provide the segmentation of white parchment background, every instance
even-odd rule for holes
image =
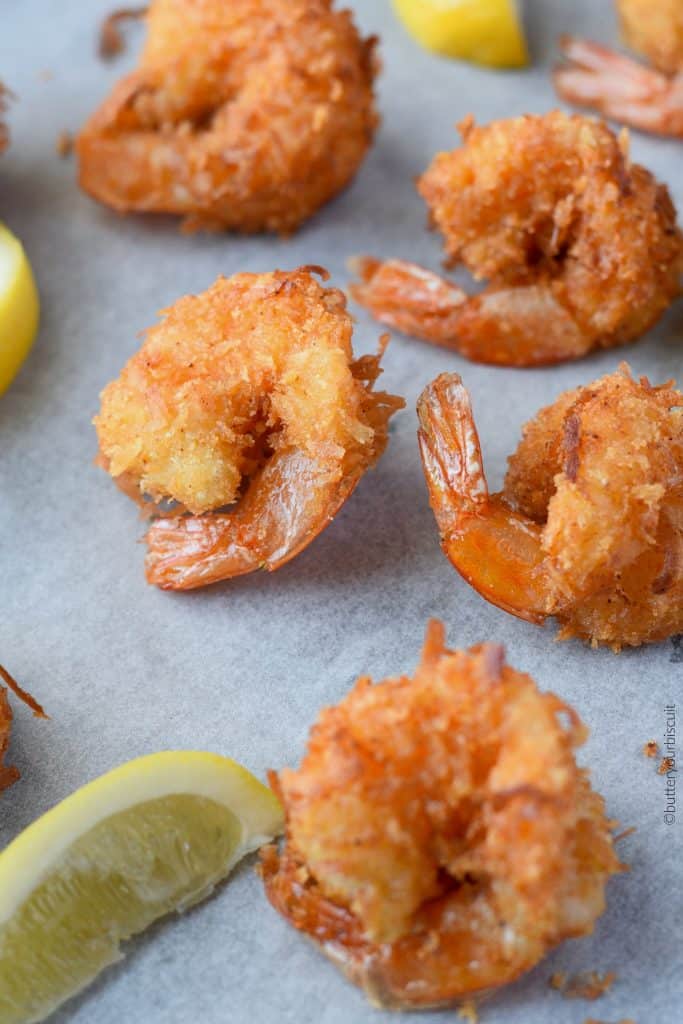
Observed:
[[[298,762],[309,724],[322,704],[339,700],[360,672],[381,677],[413,669],[428,616],[443,617],[453,646],[491,639],[505,642],[511,662],[575,704],[592,729],[584,755],[615,819],[639,829],[621,848],[633,871],[609,884],[609,905],[592,938],[565,944],[528,976],[485,1005],[485,1024],[578,1024],[591,1014],[605,1020],[682,1020],[683,972],[681,965],[683,821],[664,825],[664,781],[639,751],[645,739],[662,737],[665,705],[679,699],[683,669],[671,642],[617,656],[553,641],[553,630],[527,625],[486,604],[456,575],[440,552],[415,444],[415,400],[421,388],[441,370],[458,369],[471,390],[490,480],[497,487],[523,422],[562,390],[612,370],[622,357],[657,380],[681,374],[683,312],[674,310],[640,343],[557,369],[514,371],[474,366],[449,353],[398,336],[387,350],[384,384],[407,398],[408,409],[396,417],[389,450],[330,527],[306,552],[273,576],[258,574],[202,592],[170,596],[145,585],[137,510],[92,463],[96,445],[91,423],[100,391],[138,346],[137,333],[178,296],[206,288],[217,275],[318,263],[328,266],[337,287],[347,284],[346,259],[358,253],[410,257],[436,269],[441,257],[439,239],[425,230],[425,209],[411,182],[437,150],[455,145],[454,123],[471,111],[481,121],[555,106],[548,73],[558,32],[578,30],[609,43],[617,36],[608,0],[536,1],[528,10],[534,69],[498,74],[427,56],[394,23],[387,0],[358,0],[354,5],[364,30],[380,33],[385,67],[379,86],[383,128],[355,184],[292,239],[180,236],[172,219],[118,218],[77,191],[74,162],[56,157],[57,133],[76,129],[135,57],[138,39],[120,61],[104,66],[95,55],[95,29],[112,0],[0,0],[0,75],[17,94],[11,110],[12,147],[0,162],[0,216],[25,242],[39,281],[43,307],[41,333],[28,363],[0,406],[0,651],[2,660],[53,716],[44,724],[18,707],[10,754],[24,777],[0,802],[0,845],[85,781],[131,757],[164,748],[202,748],[231,754],[256,772]],[[165,922],[131,947],[128,958],[56,1018],[65,1024],[276,1022],[342,1024],[379,1019],[356,990],[271,910],[249,862],[214,899],[182,919]],[[553,970],[616,969],[620,980],[600,1005],[566,1001],[546,986]],[[633,154],[667,182],[682,207],[681,144],[633,135]],[[358,309],[357,351],[373,350],[380,330]]]

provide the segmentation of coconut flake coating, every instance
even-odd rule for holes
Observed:
[[[538,962],[545,953],[564,938],[589,933],[604,908],[604,887],[609,876],[619,870],[602,802],[575,761],[574,751],[586,734],[575,712],[552,694],[540,694],[531,678],[507,666],[501,646],[484,643],[464,652],[445,649],[442,626],[430,624],[422,659],[413,679],[403,676],[375,685],[366,677],[335,707],[324,709],[311,732],[307,751],[299,770],[283,770],[271,780],[287,811],[287,840],[281,853],[271,846],[263,855],[262,871],[269,900],[294,926],[309,935],[376,1002],[385,1006],[419,1007],[442,1004],[507,983]]]

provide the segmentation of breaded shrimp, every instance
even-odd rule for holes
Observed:
[[[560,40],[561,51],[567,62],[556,70],[554,78],[557,91],[568,102],[591,107],[610,117],[646,132],[683,137],[683,3],[678,0],[616,0],[625,41],[632,49],[646,57],[656,71],[602,46],[576,37],[566,36]]]
[[[365,676],[337,706],[324,709],[310,734],[308,750],[299,769],[271,773],[271,784],[284,804],[287,820],[286,842],[280,854],[273,845],[262,852],[262,872],[269,901],[298,929],[307,934],[378,1005],[395,1008],[439,1006],[504,985],[532,967],[562,939],[589,934],[605,905],[605,883],[622,868],[615,854],[602,798],[591,789],[586,772],[577,767],[574,751],[587,734],[575,711],[551,693],[541,694],[531,678],[506,665],[503,647],[486,642],[463,652],[445,649],[443,626],[434,621],[428,626],[422,659],[413,679],[402,675],[375,685]]]
[[[605,124],[555,111],[542,116],[530,115],[476,127],[470,119],[461,126],[464,146],[437,155],[417,185],[444,240],[449,266],[462,262],[476,278],[490,281],[483,293],[474,297],[435,274],[402,260],[360,260],[361,282],[351,288],[352,295],[380,321],[434,343],[453,349],[476,362],[515,366],[551,364],[583,356],[593,348],[615,346],[638,338],[658,320],[680,291],[683,244],[669,192],[644,167],[629,163],[625,139],[618,140]]]
[[[124,78],[84,127],[77,142],[80,185],[95,198],[121,212],[158,212],[183,215],[185,228],[210,227],[249,232],[264,231],[291,232],[351,181],[370,146],[377,123],[372,86],[377,69],[374,39],[362,40],[348,11],[334,11],[328,0],[152,0],[147,15],[148,37],[138,69]]]
[[[589,385],[564,393],[525,427],[522,440],[511,460],[502,493],[489,495],[469,398],[458,374],[443,374],[425,389],[418,403],[420,446],[425,474],[445,553],[460,574],[486,599],[514,615],[539,623],[554,615],[561,625],[560,638],[576,636],[617,649],[657,641],[683,631],[683,397],[672,382],[656,387],[645,378],[635,381],[624,363],[618,371]]]
[[[311,273],[327,274],[320,267],[221,278],[203,294],[182,298],[171,307],[115,381],[102,391],[100,415],[95,418],[102,464],[128,492],[154,502],[171,501],[190,514],[156,520],[148,532],[147,579],[161,587],[185,590],[261,568],[275,569],[301,551],[330,521],[386,447],[389,418],[404,402],[398,397],[372,391],[382,353],[353,360],[351,319],[342,292],[321,287]],[[215,512],[233,502],[234,511]]]
[[[8,747],[13,716],[6,689],[0,686],[0,792],[14,783],[19,777],[19,772],[15,767],[6,765],[4,761]],[[33,712],[36,717],[45,718],[47,717],[43,709],[30,694],[23,690],[4,667],[0,664],[0,678]]]

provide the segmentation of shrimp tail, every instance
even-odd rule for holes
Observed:
[[[370,257],[359,257],[349,263],[349,268],[361,278],[350,286],[350,294],[358,303],[368,309],[377,320],[408,335],[418,337],[444,347],[459,349],[457,325],[461,310],[468,297],[463,290],[416,264],[401,260],[379,261]]]
[[[571,36],[565,36],[560,38],[560,51],[566,61],[553,72],[556,91],[566,101],[577,105],[591,107],[610,117],[646,132],[683,138],[683,74],[668,76],[598,44]]]
[[[549,612],[552,591],[542,547],[540,527],[507,506],[498,495],[490,496],[484,474],[479,440],[473,418],[470,399],[459,375],[443,373],[427,387],[418,401],[419,445],[431,503],[440,531],[444,552],[461,576],[490,602],[518,617],[537,623],[542,623]]]
[[[442,535],[450,533],[456,526],[459,516],[464,512],[475,514],[483,510],[488,501],[488,490],[483,468],[480,444],[473,418],[469,396],[458,373],[443,373],[427,386],[420,397],[417,408],[419,421],[418,442],[428,485],[431,505]]]
[[[591,348],[591,341],[582,330],[571,313],[556,296],[549,281],[527,286],[487,288],[481,295],[469,296],[460,288],[416,264],[400,260],[379,261],[365,257],[353,261],[352,268],[360,277],[360,282],[350,285],[351,296],[371,312],[376,319],[405,333],[456,351],[470,360],[484,364],[522,367],[548,365],[583,356]]]

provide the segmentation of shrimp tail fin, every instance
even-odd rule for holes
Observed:
[[[461,310],[468,298],[463,290],[416,264],[401,260],[379,261],[369,257],[359,257],[348,264],[350,268],[361,280],[350,285],[350,295],[379,321],[404,333],[449,348],[459,350],[457,325]]]
[[[460,515],[464,513],[476,513],[485,506],[488,500],[488,490],[483,468],[480,444],[472,414],[470,398],[458,373],[443,373],[427,386],[420,397],[417,408],[419,422],[418,441],[428,484],[431,504],[443,537],[453,530]]]
[[[553,76],[556,91],[567,102],[596,109],[603,114],[646,132],[683,138],[683,74],[669,76],[595,43],[572,36],[565,36],[560,38],[560,51],[566,62],[556,68]]]

